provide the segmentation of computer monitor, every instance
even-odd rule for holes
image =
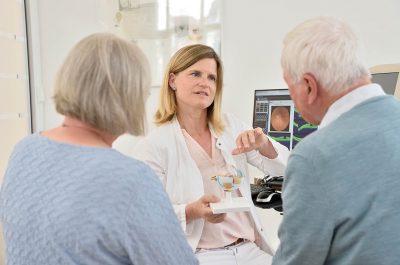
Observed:
[[[255,90],[254,97],[253,120],[253,128],[259,127],[262,128],[265,133],[275,140],[286,146],[291,151],[299,141],[309,134],[317,129],[317,126],[307,123],[301,116],[294,106],[294,104],[290,97],[288,89],[275,89],[271,90]]]
[[[381,85],[386,94],[394,95],[396,97],[400,99],[400,64],[386,64],[384,65],[378,65],[371,68],[370,67],[370,71],[372,76],[372,82]]]

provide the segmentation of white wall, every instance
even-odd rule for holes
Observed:
[[[266,0],[249,0],[245,1],[225,1],[223,19],[222,55],[225,66],[225,78],[224,105],[226,109],[235,113],[242,119],[252,123],[253,89],[265,89],[282,88],[287,87],[283,80],[280,65],[280,58],[281,42],[286,32],[303,20],[319,15],[331,15],[340,17],[351,23],[359,32],[360,38],[364,41],[367,53],[367,63],[371,66],[378,64],[400,62],[400,17],[398,11],[400,7],[400,2],[396,0],[369,1],[361,0],[338,0],[334,1],[308,0],[297,1],[291,0],[270,1]]]
[[[360,36],[364,41],[367,53],[367,61],[370,66],[386,63],[400,63],[400,17],[398,11],[400,7],[400,0],[383,0],[379,1],[361,0],[338,0],[334,1],[320,0],[282,0],[276,1],[264,0],[226,1],[223,5],[223,16],[222,57],[225,69],[224,109],[234,114],[251,125],[252,120],[253,94],[255,89],[270,89],[287,87],[282,78],[279,60],[282,39],[286,32],[302,20],[319,15],[331,15],[341,17],[355,26],[359,31]],[[96,0],[87,0],[83,1],[75,0],[41,0],[36,2],[38,6],[41,52],[42,78],[46,101],[46,111],[43,115],[44,123],[44,129],[57,126],[60,119],[55,113],[50,99],[55,72],[67,52],[75,42],[89,33],[101,30],[105,27],[97,20],[96,7]],[[279,243],[275,233],[280,221],[280,216],[272,210],[261,211],[263,216],[263,220],[269,228],[271,237],[275,246]],[[135,140],[129,137],[125,137],[116,143],[116,148],[126,153],[130,152]],[[154,112],[157,98],[157,90],[153,89],[148,105],[149,117]],[[252,174],[259,174],[255,170]]]

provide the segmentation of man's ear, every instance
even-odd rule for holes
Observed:
[[[307,73],[303,75],[303,78],[308,86],[308,90],[307,103],[310,105],[314,103],[317,99],[319,95],[319,88],[318,83],[314,76],[311,74]]]
[[[175,75],[174,73],[170,73],[169,76],[169,82],[168,82],[170,87],[173,88],[175,88],[176,87],[175,82]]]

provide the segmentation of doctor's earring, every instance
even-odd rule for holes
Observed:
[[[170,88],[174,91],[176,91],[176,87],[175,88],[174,86]]]

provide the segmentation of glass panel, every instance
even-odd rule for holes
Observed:
[[[149,58],[152,70],[152,78],[154,87],[160,86],[164,69],[171,55],[180,48],[189,44],[201,43],[211,46],[220,54],[220,26],[221,0],[128,0],[118,0],[118,9],[113,15],[114,31],[137,43],[144,51]]]
[[[27,46],[25,24],[25,14],[24,1],[18,0],[0,0],[0,97],[0,129],[2,136],[0,139],[0,148],[1,152],[0,161],[0,183],[1,183],[11,151],[16,143],[31,132],[30,107],[29,92],[27,50]]]

